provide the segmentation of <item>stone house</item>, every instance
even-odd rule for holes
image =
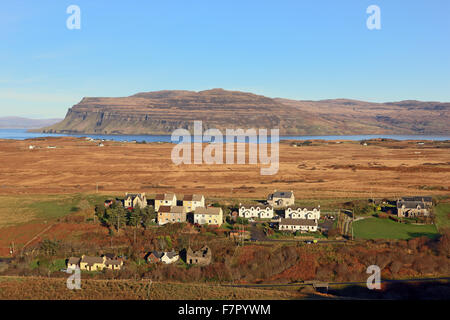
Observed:
[[[221,226],[223,223],[223,212],[222,208],[218,207],[207,207],[209,208],[202,207],[198,207],[193,214],[193,222],[197,224],[204,224]]]
[[[147,205],[147,199],[145,193],[126,193],[126,195],[124,201],[124,207],[129,208],[138,208],[136,207],[145,208]]]
[[[196,251],[194,251],[189,247],[186,252],[186,263],[189,264],[208,265],[210,264],[212,259],[212,255],[211,251],[209,247],[205,245],[200,250]]]
[[[155,198],[155,204],[154,202],[155,207],[155,211],[159,211],[160,206],[176,206],[177,204],[177,199],[175,194],[173,193],[168,193],[164,194],[157,194]]]
[[[272,219],[274,215],[274,211],[272,206],[266,205],[240,205],[239,208],[239,217],[250,219],[248,218],[257,218],[261,219],[268,218]]]
[[[318,224],[317,220],[309,219],[290,219],[282,218],[279,222],[279,230],[282,231],[289,231],[294,232],[298,231],[311,232],[316,232],[318,229]]]
[[[432,197],[427,197],[418,196],[414,197],[403,197],[397,201],[397,213],[398,217],[402,217],[411,218],[422,216],[430,216],[432,209],[433,205],[432,201]]]
[[[295,202],[295,199],[293,191],[276,191],[273,193],[268,195],[267,202],[267,203],[273,207],[282,207],[293,206]]]
[[[203,195],[195,194],[192,194],[188,195],[184,195],[183,200],[183,205],[186,209],[186,212],[192,212],[196,210],[196,208],[201,207],[205,207],[205,198]]]
[[[294,219],[312,219],[319,220],[320,218],[320,206],[316,207],[318,208],[312,208],[292,207],[288,207],[285,211],[285,218]]]
[[[167,223],[179,223],[186,222],[186,209],[182,206],[160,206],[158,212],[158,223],[159,225],[163,225]]]

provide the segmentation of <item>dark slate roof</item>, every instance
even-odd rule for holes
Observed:
[[[154,251],[152,251],[151,254],[153,254],[156,258],[160,259],[164,254],[164,252]]]
[[[282,225],[294,225],[313,226],[317,226],[317,222],[315,220],[311,219],[285,219],[281,218],[279,224]]]
[[[407,201],[424,202],[432,202],[432,197],[428,196],[414,196],[412,197],[404,197],[400,200],[403,201]]]
[[[273,193],[273,198],[291,198],[292,194],[292,192],[290,191],[277,191]]]
[[[167,252],[165,253],[169,259],[171,259],[175,257],[176,256],[178,256],[178,253],[174,251],[170,251],[172,252]]]

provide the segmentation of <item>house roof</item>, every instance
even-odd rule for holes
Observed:
[[[159,259],[164,255],[164,252],[157,251],[153,251],[148,255],[152,255]]]
[[[173,259],[174,257],[178,256],[178,253],[174,251],[170,251],[172,252],[166,252],[165,254],[169,259]]]
[[[397,204],[397,208],[402,208],[403,206],[403,205],[408,209],[414,209],[418,207],[419,206],[422,208],[426,208],[430,207],[423,202],[421,201],[399,201]]]
[[[272,198],[291,198],[293,194],[293,192],[291,191],[276,191],[272,194]]]
[[[184,195],[183,200],[184,201],[202,201],[203,195],[195,194],[187,194],[189,195]]]
[[[137,197],[141,200],[143,201],[144,196],[145,198],[145,193],[126,193],[125,199],[126,197],[126,199],[131,198],[133,200]]]
[[[432,197],[428,196],[414,196],[412,197],[403,197],[402,196],[401,201],[407,201],[424,202],[432,202]]]
[[[173,200],[173,199],[175,195],[174,193],[167,193],[163,194],[158,194],[155,196],[155,200],[164,200],[166,201]]]
[[[166,212],[171,212],[171,206],[160,206],[158,212],[163,212],[168,213]]]
[[[185,207],[181,206],[172,206],[170,210],[171,213],[185,213],[186,211]]]
[[[317,222],[315,220],[311,219],[282,219],[284,218],[280,219],[279,225],[292,225],[311,226],[317,226]]]
[[[73,264],[78,265],[80,263],[81,259],[82,258],[74,257],[70,257],[68,260],[68,264]]]
[[[308,207],[294,206],[290,206],[286,208],[286,210],[290,208],[292,210],[304,210],[306,209],[308,211],[313,211],[314,209],[319,210],[321,209],[317,207]]]
[[[123,262],[121,260],[115,259],[108,259],[105,261],[105,265],[121,265]]]
[[[218,207],[210,207],[206,208],[204,207],[200,207],[195,209],[195,214],[201,214],[216,215],[220,215],[222,212],[222,208]]]
[[[273,208],[273,207],[269,205],[259,204],[254,204],[252,205],[241,205],[240,207],[248,208],[248,209],[252,207],[255,208],[265,209],[269,208]]]
[[[95,264],[100,264],[104,263],[104,259],[107,259],[102,257],[82,256],[80,263],[87,263],[87,265],[92,266]]]

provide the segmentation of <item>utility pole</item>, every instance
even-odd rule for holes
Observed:
[[[355,220],[354,215],[354,208],[352,211],[352,240],[354,240],[354,232],[353,230],[354,218]]]

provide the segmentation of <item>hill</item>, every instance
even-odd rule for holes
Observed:
[[[170,134],[177,128],[192,129],[194,120],[202,120],[204,128],[216,128],[222,130],[226,128],[279,128],[282,135],[334,135],[357,134],[450,134],[450,103],[409,101],[376,103],[344,99],[313,101],[301,101],[267,97],[250,93],[217,89],[196,92],[190,91],[163,91],[139,93],[128,97],[112,98],[84,98],[69,110],[63,122],[38,130],[47,133],[126,134]]]
[[[50,126],[57,123],[63,119],[32,119],[20,117],[0,117],[0,129],[35,129],[40,128],[44,126]]]

